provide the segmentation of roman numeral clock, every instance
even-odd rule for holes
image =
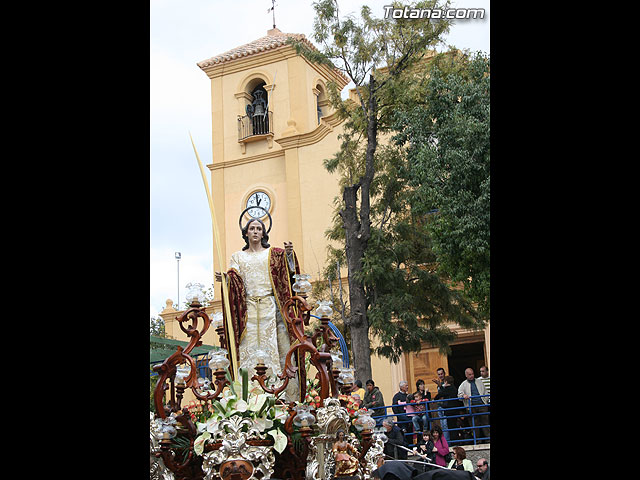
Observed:
[[[262,218],[268,214],[265,212],[270,212],[271,206],[272,204],[270,195],[263,191],[259,190],[252,193],[248,198],[246,203],[247,213],[253,218]],[[262,207],[260,208],[251,208],[253,207]],[[262,210],[263,207],[266,210]]]

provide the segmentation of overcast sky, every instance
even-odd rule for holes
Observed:
[[[179,265],[180,302],[184,303],[187,283],[197,281],[208,287],[213,283],[213,247],[210,215],[204,187],[189,137],[191,132],[203,164],[211,164],[211,145],[210,80],[196,63],[264,36],[272,26],[271,0],[222,1],[218,0],[150,0],[150,245],[150,312],[153,317],[164,308],[166,299],[178,300],[178,266],[174,254],[178,250],[182,255]],[[453,0],[452,7],[485,9],[485,20],[462,20],[454,25],[444,42],[462,49],[490,53],[489,25],[490,26],[489,0]],[[286,33],[303,33],[311,40],[314,13],[311,0],[276,0],[275,27]],[[384,6],[391,1],[338,0],[341,14],[357,13],[361,5],[367,4],[376,18],[384,15]]]

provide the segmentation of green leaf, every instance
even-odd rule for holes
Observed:
[[[242,367],[239,370],[242,380],[242,400],[247,401],[248,399],[248,390],[249,384],[248,375],[248,371],[246,368]]]
[[[226,410],[221,403],[217,400],[212,400],[212,404],[214,408],[215,409],[222,415],[224,416],[226,414]]]
[[[274,397],[270,395],[262,405],[256,416],[260,417],[266,409],[267,413],[275,404],[275,399]]]

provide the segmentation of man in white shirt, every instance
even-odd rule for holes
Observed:
[[[480,367],[480,372],[481,376],[480,379],[483,383],[487,394],[490,394],[490,378],[487,366],[484,366]],[[490,397],[488,397],[489,402],[490,404]]]
[[[484,366],[480,367],[480,372],[481,376],[480,379],[483,383],[487,394],[490,394],[490,378],[487,366]],[[491,407],[489,405],[488,407],[489,413],[488,418],[489,426],[491,423],[491,415],[490,411]],[[490,403],[490,397],[487,397],[488,403]]]
[[[489,428],[485,426],[488,425],[488,408],[486,405],[488,402],[488,397],[480,397],[480,395],[486,395],[486,390],[482,381],[475,379],[475,375],[472,368],[467,368],[465,371],[466,380],[461,383],[458,390],[458,397],[463,399],[464,406],[473,414],[484,413],[483,415],[474,415],[472,418],[472,424],[479,428],[475,428],[475,438],[480,437],[485,439],[477,443],[487,443],[490,435]]]

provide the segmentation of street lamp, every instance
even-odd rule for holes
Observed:
[[[178,310],[180,310],[180,305],[179,298],[180,300],[179,293],[179,284],[180,286],[179,277],[179,262],[181,258],[181,253],[179,252],[175,252],[175,257],[177,261],[177,279],[178,279],[177,283],[178,289],[177,298],[177,302]]]

